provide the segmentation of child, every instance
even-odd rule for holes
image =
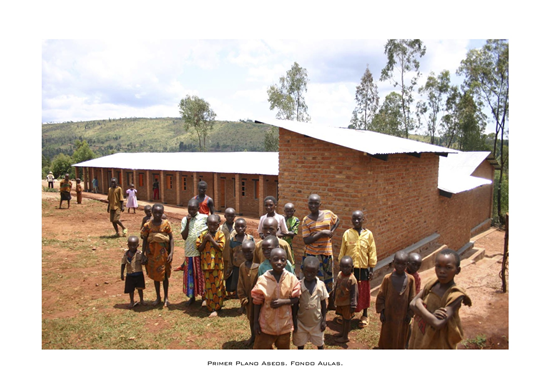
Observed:
[[[175,270],[184,270],[183,291],[186,296],[190,298],[186,303],[187,307],[191,305],[196,301],[196,296],[200,296],[204,299],[204,275],[201,268],[200,252],[197,250],[196,241],[199,235],[207,229],[206,221],[208,217],[198,212],[199,206],[199,202],[195,199],[188,200],[188,215],[182,219],[181,226],[181,236],[185,243],[185,262]]]
[[[262,229],[264,237],[271,235],[276,236],[278,222],[275,218],[269,217],[264,220],[263,227]],[[294,264],[292,260],[292,253],[289,245],[283,239],[277,238],[280,247],[284,249],[289,262],[294,270]],[[262,244],[262,239],[256,245],[255,256],[254,261],[260,264],[264,262],[267,258],[263,255]]]
[[[415,252],[408,253],[408,262],[406,272],[411,275],[412,275],[415,281],[415,294],[419,294],[421,287],[421,279],[418,271],[422,263],[422,258],[420,254]]]
[[[158,203],[153,205],[152,210],[153,219],[145,223],[141,231],[141,238],[144,240],[143,251],[145,258],[147,274],[154,282],[156,294],[156,299],[154,305],[160,304],[160,282],[163,281],[164,299],[164,308],[169,305],[168,295],[169,285],[169,280],[171,273],[171,265],[174,249],[174,242],[171,225],[169,221],[161,218],[164,212],[164,206]]]
[[[137,236],[130,236],[128,239],[128,249],[123,256],[121,264],[121,280],[124,280],[124,269],[126,268],[127,277],[126,277],[124,293],[129,294],[130,300],[129,308],[132,308],[140,304],[143,304],[143,291],[145,288],[145,282],[142,267],[142,253],[137,249],[139,246],[139,240]],[[138,302],[134,302],[134,289],[138,290],[140,301]]]
[[[436,278],[428,280],[425,286],[410,303],[411,308],[415,314],[412,333],[409,345],[409,349],[455,349],[463,338],[463,332],[459,315],[459,310],[462,303],[468,306],[472,304],[471,299],[462,288],[458,287],[454,281],[454,277],[460,273],[460,257],[457,252],[450,249],[445,249],[438,253],[435,259],[435,270]]]
[[[223,251],[224,267],[225,271],[224,276],[226,283],[226,289],[229,297],[229,293],[233,293],[236,289],[236,281],[235,283],[235,287],[232,287],[231,290],[227,288],[227,281],[232,271],[232,267],[230,259],[230,250],[231,250],[229,242],[230,240],[230,235],[233,230],[235,218],[236,214],[234,209],[229,207],[230,208],[226,208],[224,213],[225,221],[221,227],[221,231],[224,233],[226,244]]]
[[[351,219],[353,227],[345,231],[342,237],[342,243],[338,261],[345,256],[349,256],[353,258],[354,271],[354,275],[358,282],[358,302],[355,312],[362,312],[359,324],[359,328],[364,328],[369,324],[368,309],[370,306],[370,280],[372,279],[374,268],[377,263],[377,258],[376,247],[373,235],[371,231],[362,227],[366,219],[362,211],[358,210],[352,213]]]
[[[98,181],[97,177],[94,177],[93,181],[92,179],[93,192],[96,193],[98,192]]]
[[[311,213],[302,220],[302,235],[305,246],[304,252],[304,256],[316,256],[319,261],[319,267],[318,276],[325,284],[328,292],[331,293],[333,284],[333,256],[331,239],[340,222],[338,216],[329,210],[320,210],[321,202],[320,195],[313,194],[308,197],[308,207]]]
[[[378,346],[379,349],[405,349],[407,344],[409,329],[409,324],[412,317],[413,313],[409,305],[415,295],[415,282],[413,277],[405,272],[408,261],[407,253],[404,251],[398,251],[394,257],[393,263],[394,271],[384,277],[376,299],[376,310],[380,315],[380,319],[382,323]]]
[[[69,178],[69,174],[65,174],[65,176],[64,180],[60,181],[60,199],[59,208],[57,209],[61,209],[62,203],[63,201],[67,201],[68,207],[68,209],[70,209],[71,191],[72,187],[72,183]]]
[[[83,189],[82,187],[80,178],[77,178],[76,181],[76,188],[75,186],[77,197],[77,204],[81,204],[82,202],[82,193]]]
[[[144,210],[145,215],[142,220],[140,228],[140,230],[143,228],[144,224],[150,220],[151,220],[152,214],[152,209],[150,205],[146,205],[143,210]]]
[[[254,244],[254,239],[252,235],[246,233],[246,220],[242,218],[238,218],[234,223],[234,228],[229,237],[229,255],[230,253],[228,269],[226,267],[226,289],[229,293],[235,291],[239,282],[240,273],[239,269],[242,263],[246,261],[242,249],[242,244],[246,241],[252,241]]]
[[[298,305],[297,313],[294,319],[294,325],[293,344],[303,350],[306,343],[310,342],[319,349],[324,349],[324,332],[326,328],[326,324],[327,302],[329,295],[323,282],[319,280],[316,276],[318,268],[318,258],[310,256],[304,260],[303,267],[304,278],[300,281],[301,285],[301,293]]]
[[[284,207],[285,219],[285,223],[287,227],[288,233],[283,236],[283,240],[287,242],[290,247],[292,254],[292,262],[295,262],[294,253],[292,246],[292,242],[294,237],[298,234],[299,226],[300,222],[298,218],[294,216],[295,210],[293,203],[287,203]]]
[[[110,187],[108,193],[108,204],[107,211],[110,215],[110,220],[115,230],[117,236],[120,236],[118,229],[118,225],[122,228],[123,236],[126,236],[128,231],[124,226],[120,220],[121,212],[125,211],[124,210],[122,189],[118,186],[115,178],[112,177]]]
[[[199,194],[193,198],[199,200],[199,213],[207,215],[207,216],[211,214],[215,214],[214,204],[212,198],[206,195],[207,185],[207,181],[198,181],[198,190]]]
[[[285,251],[280,248],[274,248],[271,252],[270,262],[273,268],[260,277],[251,292],[254,306],[254,330],[256,334],[254,349],[272,349],[274,344],[277,349],[289,349],[291,332],[293,331],[293,318],[292,307],[298,303],[301,291],[300,283],[294,275],[285,270],[287,260]]]
[[[238,279],[237,294],[241,304],[241,312],[244,308],[249,321],[251,336],[245,343],[245,346],[249,346],[253,344],[255,340],[254,323],[254,310],[252,304],[251,291],[257,282],[259,265],[253,262],[255,245],[253,240],[247,239],[242,242],[241,251],[245,261],[240,266]],[[238,220],[236,222],[237,225]]]
[[[134,215],[136,212],[137,207],[138,209],[137,194],[137,190],[134,188],[134,184],[130,184],[130,188],[126,191],[127,197],[127,202],[126,206],[128,209],[128,214],[130,211],[130,209],[134,208]]]
[[[155,178],[155,182],[153,184],[153,200],[159,200],[159,193],[160,185],[157,178],[156,180]]]
[[[288,234],[288,230],[286,226],[285,217],[281,215],[276,213],[277,200],[272,196],[268,196],[264,198],[264,207],[266,211],[265,215],[261,216],[258,227],[258,233],[260,238],[264,238],[263,231],[263,223],[266,218],[270,217],[275,218],[278,222],[278,227],[276,233],[277,237]]]
[[[220,222],[220,217],[214,214],[207,217],[207,229],[200,234],[196,240],[196,245],[197,249],[200,253],[201,265],[204,276],[206,306],[211,313],[209,317],[217,317],[222,307],[224,298],[226,293],[224,283],[224,270],[223,251],[225,244],[225,237],[223,233],[219,228]]]
[[[343,320],[341,333],[335,335],[336,339],[335,341],[339,343],[344,343],[349,342],[349,333],[351,325],[352,312],[354,311],[357,305],[357,296],[358,290],[357,281],[353,273],[353,259],[349,256],[344,256],[340,262],[340,271],[337,276],[334,290],[335,298],[336,314],[341,315]]]
[[[263,256],[266,259],[259,265],[258,276],[264,275],[263,274],[272,268],[270,261],[270,254],[274,248],[279,248],[279,240],[276,236],[272,235],[267,235],[265,239],[261,241],[261,247]],[[285,267],[286,270],[294,274],[294,269],[291,264],[287,260]]]

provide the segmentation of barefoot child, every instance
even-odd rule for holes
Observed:
[[[130,236],[128,239],[128,249],[123,256],[121,264],[121,280],[124,280],[124,271],[126,267],[126,277],[124,293],[129,294],[130,300],[129,308],[132,308],[140,304],[143,304],[143,291],[145,288],[145,284],[142,266],[142,253],[137,249],[139,246],[139,238],[136,236]],[[138,291],[140,302],[134,302],[134,292],[136,288]]]
[[[287,227],[288,233],[283,236],[283,240],[287,242],[291,248],[292,256],[292,262],[295,262],[294,253],[292,246],[293,239],[298,233],[300,222],[298,218],[294,216],[295,212],[295,206],[291,203],[287,203],[284,207],[285,219],[285,223]]]
[[[357,298],[358,290],[357,281],[353,273],[353,259],[349,256],[344,256],[340,262],[340,271],[337,276],[334,291],[335,298],[336,314],[342,316],[342,332],[336,335],[337,339],[334,341],[341,343],[349,342],[349,335],[351,324],[352,314],[357,305]]]
[[[195,198],[188,201],[188,215],[182,219],[181,226],[181,236],[185,243],[185,261],[177,270],[184,270],[183,288],[183,292],[189,299],[186,303],[187,307],[191,305],[195,302],[197,296],[201,296],[204,300],[204,275],[201,268],[200,252],[197,250],[196,241],[199,235],[207,229],[206,221],[208,217],[198,212],[199,207],[199,203]]]
[[[125,211],[124,210],[122,189],[118,186],[115,178],[112,177],[110,187],[108,193],[108,204],[107,211],[110,215],[110,220],[115,230],[117,236],[120,236],[118,226],[122,227],[123,236],[126,236],[128,231],[124,226],[120,220],[121,212]]]
[[[207,216],[211,214],[215,214],[214,204],[212,198],[206,195],[207,185],[207,181],[198,181],[198,190],[199,194],[193,198],[199,200],[199,213],[207,215]]]
[[[405,272],[408,261],[408,257],[406,251],[398,251],[394,257],[393,263],[394,271],[384,277],[376,298],[376,310],[380,315],[380,319],[382,323],[378,346],[379,349],[405,349],[408,340],[409,326],[413,313],[409,306],[415,294],[415,282],[413,277]]]
[[[412,275],[415,281],[415,294],[419,293],[421,289],[421,279],[418,271],[422,263],[422,258],[420,254],[415,252],[408,253],[408,260],[406,272],[411,275]]]
[[[154,305],[160,304],[160,283],[163,282],[164,298],[164,305],[166,308],[169,304],[168,296],[169,286],[169,280],[171,273],[171,265],[174,249],[174,242],[171,225],[169,221],[162,218],[164,211],[164,206],[158,203],[153,205],[152,210],[153,219],[145,223],[141,231],[141,237],[144,241],[143,252],[147,264],[146,268],[148,276],[154,281],[156,295],[156,299]]]
[[[323,282],[319,280],[316,276],[318,268],[318,259],[314,257],[310,256],[304,260],[303,267],[304,278],[300,281],[301,287],[301,293],[298,305],[297,313],[294,318],[294,325],[293,344],[303,350],[306,343],[310,342],[319,349],[324,349],[324,332],[326,328],[326,324],[327,302],[329,295]]]
[[[138,207],[137,196],[137,191],[134,186],[134,184],[130,184],[130,188],[126,191],[127,198],[127,202],[126,206],[128,209],[128,213],[130,213],[130,209],[134,209],[133,213],[135,214]]]
[[[272,196],[268,196],[264,198],[264,206],[266,214],[262,215],[259,222],[258,227],[258,233],[261,239],[265,237],[263,233],[263,223],[265,219],[270,217],[275,218],[278,222],[278,227],[276,233],[277,237],[281,237],[289,233],[286,226],[285,217],[277,213],[276,212],[277,200]]]
[[[362,312],[359,324],[359,328],[364,328],[369,324],[368,309],[370,306],[370,280],[372,279],[374,268],[377,263],[377,258],[376,247],[373,235],[371,231],[362,227],[366,219],[362,211],[357,210],[352,213],[351,219],[353,227],[345,231],[342,237],[342,243],[338,261],[345,256],[349,256],[353,258],[354,275],[358,282],[358,300],[355,312]]]
[[[144,210],[145,215],[142,220],[140,227],[140,231],[142,229],[144,224],[152,219],[152,209],[150,205],[146,205],[143,210]]]
[[[225,244],[225,237],[223,233],[219,228],[220,224],[220,217],[214,214],[207,217],[207,229],[200,234],[196,240],[196,245],[197,249],[200,253],[201,265],[204,276],[206,306],[211,313],[209,317],[217,317],[222,307],[224,298],[226,293],[224,283],[224,270],[223,251]]]
[[[67,201],[68,207],[68,209],[70,209],[71,191],[72,187],[72,183],[69,178],[69,174],[65,174],[65,176],[64,180],[60,181],[60,189],[59,187],[60,194],[60,198],[59,209],[61,209],[62,203],[63,201]]]
[[[436,278],[428,280],[425,286],[410,303],[411,308],[415,314],[414,323],[409,345],[409,349],[455,349],[463,338],[463,332],[459,314],[459,310],[462,303],[468,306],[472,304],[470,297],[455,283],[454,279],[460,272],[460,257],[457,252],[450,249],[445,249],[438,253],[435,259],[435,270]]]
[[[280,248],[273,248],[270,259],[273,268],[260,277],[251,292],[254,306],[254,330],[256,334],[254,349],[272,349],[274,344],[277,349],[289,349],[291,333],[293,329],[293,318],[292,307],[298,303],[301,291],[300,282],[293,274],[285,270],[286,262],[286,252]]]
[[[76,188],[75,186],[77,197],[77,204],[81,204],[82,202],[82,193],[83,189],[82,187],[80,178],[77,178],[76,181]]]
[[[226,268],[226,289],[229,293],[235,291],[239,282],[240,273],[239,269],[242,263],[245,262],[245,257],[242,248],[242,244],[246,241],[252,241],[254,244],[254,239],[252,235],[246,233],[246,220],[242,218],[238,218],[234,223],[234,228],[229,237],[228,243],[230,256],[229,259],[229,268]]]
[[[251,336],[245,343],[245,346],[249,346],[253,344],[255,339],[253,308],[251,295],[251,291],[258,279],[258,264],[253,262],[255,245],[253,240],[247,239],[242,242],[241,250],[245,261],[240,266],[238,279],[237,294],[241,304],[241,311],[244,309],[249,320]],[[236,222],[237,225],[238,220]]]

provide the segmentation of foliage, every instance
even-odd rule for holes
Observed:
[[[307,91],[308,76],[305,68],[300,67],[298,63],[294,62],[293,66],[287,72],[285,77],[280,77],[279,81],[279,85],[272,85],[267,89],[268,99],[270,106],[270,110],[277,109],[278,111],[276,115],[277,119],[293,120],[306,122],[310,121],[310,117],[308,113],[308,108],[304,96]]]
[[[213,126],[216,115],[214,111],[210,108],[210,104],[204,100],[196,96],[190,96],[188,95],[180,101],[179,107],[183,122],[185,131],[187,131],[192,128],[196,134],[200,151],[206,151],[206,141],[209,134],[213,130]]]
[[[463,344],[466,348],[470,348],[470,346],[471,346],[478,349],[482,349],[486,347],[487,340],[485,335],[481,334],[483,335],[478,335],[475,337],[476,338],[463,340]]]
[[[444,70],[436,77],[432,71],[427,80],[425,85],[419,88],[419,93],[422,95],[427,95],[427,101],[420,101],[417,105],[417,114],[420,116],[427,113],[428,114],[427,125],[427,132],[430,137],[431,144],[435,144],[435,138],[438,127],[438,120],[439,114],[444,107],[443,97],[450,91],[450,73],[448,70]]]
[[[415,126],[414,119],[411,115],[411,106],[413,102],[413,91],[418,79],[420,75],[419,68],[420,64],[418,59],[426,54],[426,46],[418,39],[389,39],[386,44],[384,51],[387,57],[388,61],[381,73],[380,81],[391,80],[394,87],[400,86],[401,113],[403,119],[400,125],[400,132],[404,133],[408,139],[409,133],[413,131]],[[415,72],[408,85],[405,80],[405,74]],[[397,72],[397,80],[393,74]]]
[[[365,72],[361,79],[361,83],[356,88],[355,100],[357,105],[353,112],[349,128],[362,129],[368,129],[378,108],[379,102],[378,90],[368,66],[368,64]]]
[[[402,129],[404,120],[401,108],[401,97],[397,92],[392,92],[387,95],[382,105],[379,110],[375,115],[368,129],[374,131],[388,134],[401,137],[405,137],[405,133]]]
[[[62,153],[54,158],[51,165],[51,170],[53,174],[57,179],[64,178],[65,174],[69,173],[71,179],[74,179],[74,171],[72,167],[73,162],[71,157]]]
[[[75,143],[75,150],[72,156],[73,163],[78,163],[96,158],[97,156],[90,148],[86,140],[81,141],[77,140]]]
[[[59,191],[55,188],[51,188],[46,186],[42,186],[42,191],[47,192],[57,192]]]
[[[271,126],[266,132],[265,136],[264,147],[266,152],[274,152],[278,151],[279,143],[279,133],[278,128],[274,127]]]

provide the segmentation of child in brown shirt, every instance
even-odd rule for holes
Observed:
[[[357,300],[358,288],[357,281],[353,273],[353,259],[349,256],[344,256],[340,261],[340,271],[338,274],[334,290],[335,294],[336,315],[341,315],[343,320],[341,334],[334,335],[338,338],[334,341],[341,343],[349,342],[349,334],[351,323],[352,314],[357,305]]]

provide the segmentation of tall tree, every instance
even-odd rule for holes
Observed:
[[[400,87],[401,110],[403,121],[401,130],[407,139],[409,134],[414,129],[415,125],[414,119],[411,114],[411,108],[414,99],[413,94],[414,88],[420,75],[419,68],[419,58],[425,55],[426,47],[420,39],[389,39],[385,46],[385,51],[388,61],[381,73],[380,81],[390,80],[394,87]],[[406,82],[405,75],[410,72],[415,72],[409,83]]]
[[[180,101],[179,109],[184,125],[184,130],[188,132],[189,128],[194,130],[196,134],[200,151],[206,151],[206,143],[208,135],[212,131],[215,120],[216,114],[211,108],[209,103],[202,99],[196,96],[190,96],[188,95]]]
[[[428,113],[427,124],[427,132],[430,137],[431,144],[435,144],[435,140],[438,127],[438,122],[440,113],[445,107],[444,96],[450,91],[450,73],[448,70],[444,70],[436,77],[432,71],[427,80],[425,85],[419,88],[419,93],[427,97],[427,101],[420,101],[417,105],[417,113],[420,115]]]
[[[350,127],[357,129],[368,129],[369,126],[378,108],[379,103],[379,99],[377,86],[374,81],[373,76],[369,69],[368,64],[366,70],[362,78],[360,83],[356,88],[355,100],[357,105],[353,112]]]
[[[281,119],[301,121],[309,122],[310,118],[308,112],[308,108],[304,96],[307,91],[307,84],[309,80],[307,76],[307,70],[299,66],[295,61],[293,65],[287,73],[285,77],[280,77],[279,81],[279,85],[272,85],[268,88],[267,92],[270,105],[270,110],[277,108],[276,118]]]
[[[395,136],[404,137],[405,133],[402,131],[403,125],[403,118],[401,108],[401,97],[397,92],[392,92],[387,95],[382,105],[373,118],[368,129],[378,132],[389,134]]]
[[[493,147],[493,155],[500,154],[500,166],[504,165],[502,159],[504,143],[504,136],[506,129],[506,121],[509,115],[509,45],[506,40],[498,39],[490,40],[480,49],[473,49],[468,52],[466,58],[462,62],[456,74],[465,75],[465,86],[470,89],[480,102],[487,105],[495,122],[495,135]],[[497,210],[500,217],[501,214],[501,186],[503,174],[500,174],[499,181],[497,188]],[[500,152],[497,154],[497,140],[500,133]]]
[[[81,141],[77,140],[75,143],[75,150],[72,156],[73,163],[78,163],[96,158],[97,156],[91,149],[88,144],[86,140]]]

